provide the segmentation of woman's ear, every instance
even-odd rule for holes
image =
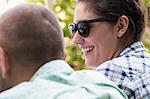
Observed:
[[[8,64],[8,57],[6,53],[2,47],[0,47],[0,67],[2,75],[3,78],[6,79],[8,78],[8,76],[10,68]]]
[[[124,36],[127,31],[129,24],[129,18],[127,16],[123,15],[120,17],[119,18],[117,24],[117,37],[119,38],[123,37],[123,34]]]

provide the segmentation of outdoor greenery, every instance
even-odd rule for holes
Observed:
[[[146,6],[150,6],[150,0],[144,0]]]
[[[84,68],[88,68],[89,70],[89,67],[84,65],[84,59],[83,55],[81,51],[76,45],[72,43],[71,39],[71,35],[68,30],[68,23],[69,25],[72,21],[73,23],[73,15],[75,6],[74,4],[74,0],[55,0],[50,0],[51,2],[52,4],[52,1],[53,1],[53,5],[52,8],[53,10],[56,14],[59,20],[64,33],[65,38],[67,46],[66,45],[67,49],[67,61],[74,69],[79,70]],[[143,40],[144,44],[149,51],[150,51],[150,34],[147,32],[146,32],[143,38],[144,38]],[[28,2],[35,3],[39,3],[45,5],[44,2],[44,0],[25,0]],[[150,6],[150,0],[144,0],[146,7]],[[46,0],[48,1],[50,1],[48,0]]]

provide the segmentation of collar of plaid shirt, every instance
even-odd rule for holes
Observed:
[[[111,80],[117,84],[127,95],[130,99],[150,99],[150,62],[150,54],[147,53],[144,47],[142,42],[139,42],[141,41],[133,43],[133,44],[122,51],[119,57],[113,59],[105,62],[99,66],[98,67],[96,70],[104,74]]]

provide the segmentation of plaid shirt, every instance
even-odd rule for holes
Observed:
[[[104,74],[111,80],[117,84],[127,95],[130,99],[150,99],[150,54],[146,53],[146,50],[145,50],[143,45],[142,42],[138,41],[140,42],[136,42],[121,52],[120,56],[111,60],[107,61],[99,66],[96,70]]]

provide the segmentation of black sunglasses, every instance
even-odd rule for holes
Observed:
[[[91,20],[84,20],[80,21],[77,23],[71,23],[68,27],[70,31],[73,35],[78,31],[81,36],[83,37],[87,37],[89,34],[90,28],[89,23],[100,22],[100,21],[103,22],[101,21],[106,22],[104,21],[109,22],[116,22],[118,18],[119,17],[108,17],[110,18],[106,17],[101,17],[103,18],[99,18]]]

